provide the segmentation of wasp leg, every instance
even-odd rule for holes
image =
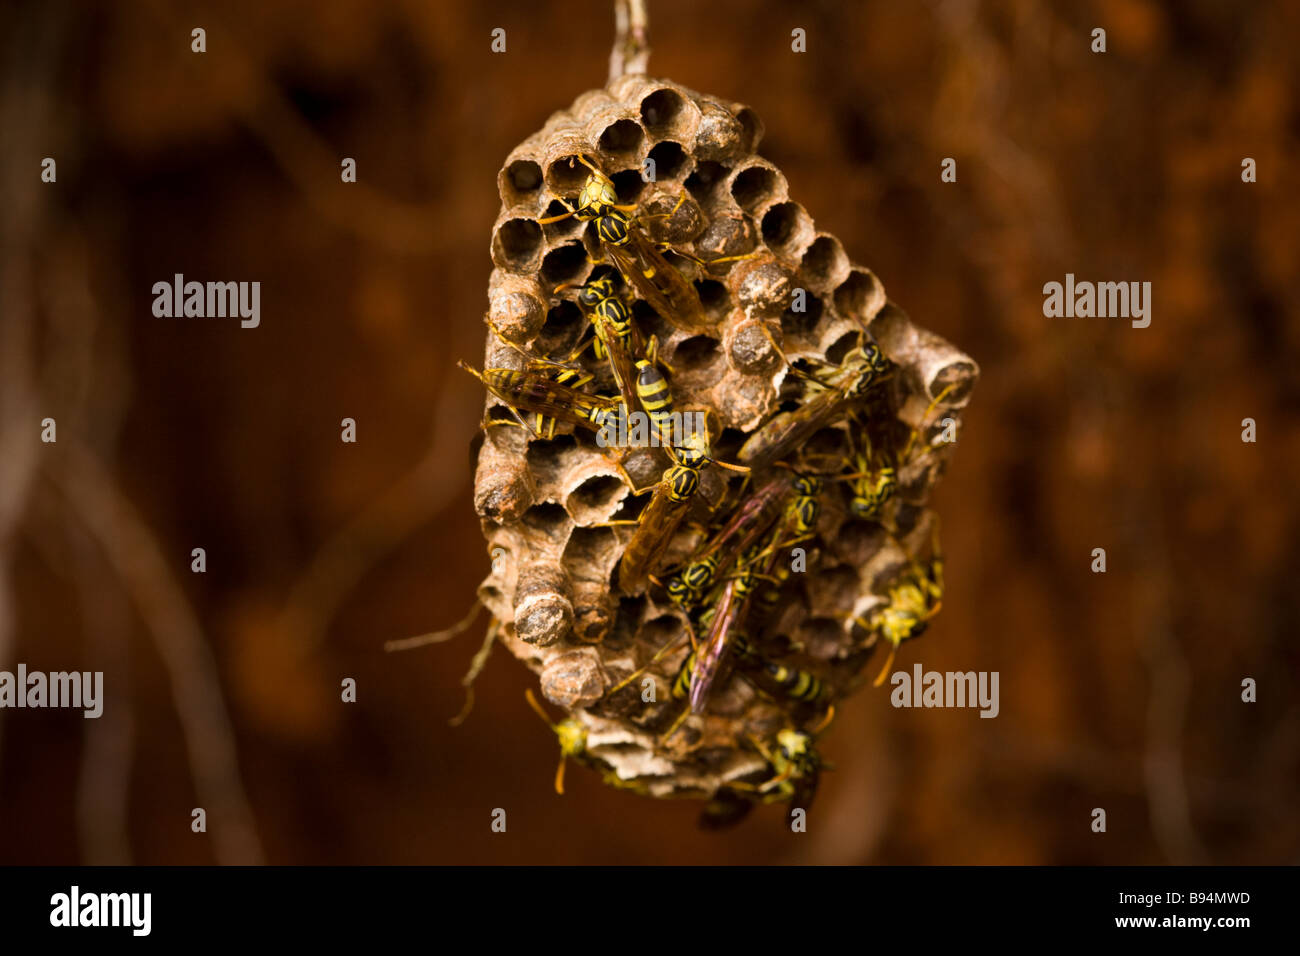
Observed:
[[[564,220],[576,215],[576,211],[568,202],[563,199],[556,200],[568,211],[563,214],[536,220],[539,225],[543,225],[550,224]]]
[[[943,389],[929,404],[922,416],[919,425],[912,429],[908,442],[904,448],[899,460],[904,462],[909,461],[911,450],[919,436],[920,430],[924,427],[930,416],[952,390],[957,386],[950,384]]]

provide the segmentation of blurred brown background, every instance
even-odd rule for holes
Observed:
[[[527,672],[499,650],[478,684],[477,708],[461,728],[448,727],[485,620],[451,644],[385,656],[382,641],[446,626],[462,617],[488,564],[471,504],[467,449],[481,404],[479,387],[452,364],[481,354],[496,170],[510,149],[606,74],[613,19],[610,3],[148,2],[68,4],[51,0],[6,14],[0,129],[0,669],[104,669],[108,702],[99,722],[63,711],[0,711],[0,862],[497,862],[1265,863],[1300,859],[1300,714],[1296,652],[1300,377],[1294,277],[1300,224],[1295,161],[1300,138],[1300,12],[1294,4],[1101,0],[1091,3],[651,3],[651,73],[752,105],[768,126],[762,152],[785,171],[792,192],[913,317],[973,354],[984,370],[952,466],[934,502],[943,517],[949,591],[934,627],[900,656],[902,666],[1001,672],[1001,716],[982,721],[973,710],[893,710],[884,691],[866,691],[844,708],[822,745],[831,761],[807,835],[791,835],[777,806],[723,836],[697,832],[694,803],[656,803],[609,789],[575,766],[564,798],[552,793],[555,740],[523,703]],[[180,272],[192,279],[262,281],[262,326],[246,331],[233,319],[154,319],[151,286]],[[1043,318],[1041,286],[1069,272],[1081,279],[1152,281],[1153,322]],[[43,417],[58,419],[58,445],[38,443]],[[356,158],[360,183],[340,183],[342,157]],[[339,442],[341,418],[357,419],[357,444]],[[944,156],[958,159],[958,183],[939,182]],[[1259,703],[1240,702],[1242,678],[1259,681]],[[339,702],[342,678],[358,680],[358,703]],[[1108,833],[1090,832],[1091,808],[1108,810]],[[57,184],[39,182],[43,157],[57,158]],[[208,809],[208,833],[190,833],[194,806]],[[1089,52],[1095,26],[1107,29],[1109,53]],[[207,29],[207,53],[190,52],[192,27]],[[1239,440],[1244,417],[1258,421],[1258,444]],[[207,573],[190,573],[193,547],[207,549]],[[1094,547],[1107,549],[1108,573],[1090,573]],[[792,28],[807,30],[808,53],[790,52]],[[508,52],[490,53],[492,28],[506,29]],[[507,809],[508,833],[489,832],[495,807]],[[1245,156],[1258,161],[1258,183],[1240,181]]]

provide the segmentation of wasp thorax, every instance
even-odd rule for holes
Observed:
[[[628,219],[616,213],[605,213],[596,218],[595,223],[597,237],[600,242],[614,246],[621,246],[630,239]]]
[[[581,288],[578,295],[578,302],[587,307],[598,307],[601,303],[612,300],[616,302],[614,284],[612,278],[608,276],[600,276],[589,279]]]
[[[587,178],[579,195],[577,214],[580,218],[590,219],[608,214],[618,203],[618,197],[613,182],[594,173]]]

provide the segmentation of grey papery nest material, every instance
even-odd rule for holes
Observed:
[[[848,483],[828,481],[816,534],[807,542],[808,572],[794,575],[776,611],[780,629],[800,651],[794,663],[820,676],[832,702],[864,686],[877,637],[852,621],[884,603],[913,556],[930,554],[933,514],[924,507],[952,445],[931,443],[943,420],[951,433],[978,376],[976,362],[890,305],[875,274],[850,260],[836,237],[817,230],[807,211],[790,197],[782,171],[754,153],[764,128],[752,110],[644,76],[625,76],[580,97],[511,153],[497,176],[503,206],[492,233],[489,320],[505,338],[540,355],[574,342],[586,324],[572,289],[555,293],[556,285],[585,281],[602,252],[591,224],[572,218],[542,226],[537,221],[563,211],[557,199],[573,202],[590,171],[574,158],[584,155],[614,180],[622,202],[638,204],[652,237],[704,260],[755,252],[755,256],[709,268],[672,256],[672,262],[695,284],[712,326],[705,334],[685,334],[637,301],[632,311],[644,335],[658,335],[677,409],[710,411],[716,456],[724,460],[788,398],[796,381],[784,359],[836,363],[868,333],[897,367],[871,412],[895,417],[898,435],[919,427],[922,453],[899,465],[898,492],[875,523],[854,519],[848,511]],[[474,502],[495,561],[479,595],[499,624],[499,641],[539,676],[542,695],[586,730],[586,757],[612,781],[655,796],[707,796],[737,778],[762,781],[767,762],[751,743],[791,724],[791,708],[733,673],[716,686],[705,714],[691,716],[666,743],[660,737],[685,706],[668,692],[688,648],[666,654],[646,672],[658,685],[655,702],[644,702],[639,681],[613,695],[606,692],[682,632],[684,615],[657,586],[637,594],[619,593],[616,569],[632,529],[599,525],[636,513],[637,504],[612,452],[565,427],[550,441],[508,424],[486,427],[477,458]],[[743,479],[713,466],[700,472],[700,490],[661,567],[672,570],[700,544],[711,505]],[[668,462],[661,449],[627,452],[621,466],[640,488],[656,482]],[[489,328],[484,366],[519,368],[523,359]],[[654,159],[655,182],[642,181],[645,158]],[[488,414],[504,420],[500,401],[489,395]],[[947,388],[937,411],[922,423],[928,405]],[[797,289],[806,290],[802,312],[791,307]],[[835,448],[835,427],[817,445]]]

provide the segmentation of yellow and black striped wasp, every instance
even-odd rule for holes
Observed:
[[[603,430],[617,425],[618,417],[623,414],[623,403],[617,398],[589,394],[570,384],[564,384],[539,369],[488,368],[480,372],[462,361],[460,367],[480,380],[491,393],[508,407],[522,426],[543,438],[553,438],[558,423],[562,422],[599,433]],[[520,416],[521,410],[536,415],[536,421],[531,425]],[[580,385],[590,380],[588,376],[576,380]]]
[[[571,757],[599,772],[606,784],[644,794],[648,791],[641,785],[621,778],[609,764],[591,754],[587,748],[587,731],[580,721],[572,716],[554,724],[530,688],[525,693],[528,704],[541,718],[556,736],[560,747],[560,759],[555,778],[555,789],[557,794],[563,795],[567,759]]]
[[[635,593],[641,590],[679,527],[699,486],[700,470],[709,463],[742,473],[749,472],[748,468],[719,461],[711,457],[711,447],[707,428],[686,429],[683,435],[671,434],[668,449],[673,462],[654,487],[650,502],[635,523],[636,529],[619,563],[618,578],[620,589],[627,593]],[[662,423],[671,414],[672,400],[667,384],[652,366],[644,362],[638,368],[643,372],[652,372],[656,377],[647,377],[645,390],[638,391],[642,402],[652,407],[651,418]]]
[[[886,377],[893,365],[874,342],[867,342],[850,351],[838,366],[821,376],[810,379],[809,384],[815,391],[800,407],[791,411],[779,412],[749,437],[738,454],[740,461],[756,469],[765,467],[789,456],[820,429],[833,423]]]
[[[762,783],[731,781],[717,792],[706,807],[700,825],[714,829],[732,825],[744,817],[755,802],[766,804],[787,801],[792,808],[809,809],[815,797],[822,771],[832,769],[831,765],[822,759],[816,748],[816,740],[833,718],[834,708],[828,707],[825,718],[815,730],[808,732],[789,726],[779,729],[771,747],[758,738],[750,736],[750,742],[771,768],[773,775]]]
[[[776,556],[775,549],[769,549],[767,554],[743,558],[739,572],[728,579],[711,611],[708,634],[698,653],[691,676],[689,690],[690,712],[702,714],[714,683],[723,670],[730,650],[740,635],[746,618],[750,599],[762,580],[766,579]]]
[[[872,442],[865,427],[859,430],[862,439],[854,438],[855,430],[850,422],[849,435],[851,472],[837,476],[837,480],[850,482],[851,493],[848,511],[855,517],[865,520],[878,520],[884,506],[894,495],[898,486],[898,470],[914,460],[913,451],[934,410],[953,389],[951,385],[942,390],[930,403],[925,411],[917,428],[911,429],[909,437],[901,452],[894,454]],[[924,454],[933,452],[932,448]]]
[[[681,443],[689,437],[680,416],[674,413],[672,394],[666,379],[661,371],[646,358],[636,360],[636,392],[638,401],[649,419],[650,426],[659,443],[667,448]]]
[[[706,545],[694,554],[679,573],[668,579],[664,586],[670,597],[683,610],[690,611],[701,603],[719,575],[727,571],[737,556],[749,550],[783,513],[786,499],[793,489],[794,477],[791,472],[781,471],[771,476],[761,485],[741,500],[723,526]]]
[[[753,597],[754,607],[753,613],[761,620],[768,621],[774,620],[785,586],[791,577],[792,569],[784,562],[778,562],[771,571],[772,576],[766,580]],[[789,547],[810,536],[820,513],[820,485],[810,486],[805,484],[805,493],[796,500],[796,504],[802,512],[795,527],[797,537],[785,543],[783,547]]]
[[[758,738],[751,738],[751,742],[775,772],[774,776],[755,788],[763,803],[788,801],[792,807],[809,809],[815,797],[822,769],[826,766],[815,746],[816,737],[834,715],[831,707],[820,729],[811,733],[789,727],[783,728],[776,733],[775,747],[769,749]]]
[[[718,678],[737,635],[744,627],[751,600],[764,583],[780,583],[772,576],[780,551],[812,536],[823,507],[819,499],[823,486],[822,479],[813,475],[795,475],[792,496],[785,512],[785,519],[779,524],[766,549],[753,549],[741,559],[741,570],[729,580],[712,608],[707,640],[703,643],[690,688],[690,709],[695,713],[702,713],[712,687]]]
[[[712,687],[722,671],[729,652],[743,630],[751,599],[764,582],[780,582],[771,575],[781,551],[813,534],[820,512],[819,496],[823,487],[821,479],[810,475],[797,475],[794,481],[794,496],[788,507],[785,520],[780,524],[767,548],[743,556],[741,571],[728,581],[713,607],[707,639],[703,643],[691,683],[690,700],[692,712],[699,713],[703,711]]]
[[[826,697],[826,687],[823,681],[810,671],[789,667],[766,658],[756,649],[744,635],[737,635],[735,642],[737,664],[746,678],[761,690],[804,704],[817,704]]]
[[[650,502],[635,523],[636,529],[620,561],[618,575],[620,590],[634,594],[642,588],[678,529],[699,486],[700,469],[706,464],[712,463],[724,468],[743,472],[747,469],[710,458],[707,431],[694,430],[682,441],[668,447],[674,461],[654,487]]]
[[[883,507],[893,496],[897,488],[897,468],[894,462],[885,457],[883,453],[874,450],[869,439],[864,437],[866,448],[859,448],[850,431],[851,465],[854,471],[840,478],[850,482],[851,494],[848,510],[854,517],[865,520],[875,520]]]
[[[693,334],[706,331],[710,326],[702,304],[693,286],[667,260],[656,245],[643,231],[635,214],[636,205],[618,205],[614,183],[584,156],[578,156],[579,160],[591,170],[574,206],[560,199],[567,213],[538,220],[543,225],[573,216],[583,221],[592,221],[601,248],[635,290],[664,319],[682,331]],[[685,200],[684,192],[678,206]]]
[[[938,521],[936,516],[932,532],[932,554],[927,568],[923,566],[905,549],[910,566],[909,572],[897,583],[889,589],[887,602],[871,612],[869,619],[855,618],[855,623],[876,633],[878,639],[888,643],[888,654],[883,666],[873,685],[877,687],[884,683],[902,642],[920,637],[941,608],[944,588],[942,556],[939,549]]]
[[[597,358],[608,361],[626,408],[633,411],[638,405],[637,383],[637,361],[642,358],[654,363],[657,353],[657,341],[652,335],[648,343],[643,341],[627,305],[616,292],[612,276],[601,273],[594,273],[580,288],[576,297],[580,307],[588,318],[595,334],[593,347]],[[576,358],[588,345],[584,337],[570,358]],[[556,294],[571,286],[562,285],[556,288]]]
[[[553,723],[530,688],[524,692],[530,706],[555,734],[560,746],[560,759],[555,778],[555,789],[557,794],[564,794],[564,781],[567,759],[571,756],[576,759],[585,756],[587,733],[582,724],[574,718],[570,717],[558,723]]]

